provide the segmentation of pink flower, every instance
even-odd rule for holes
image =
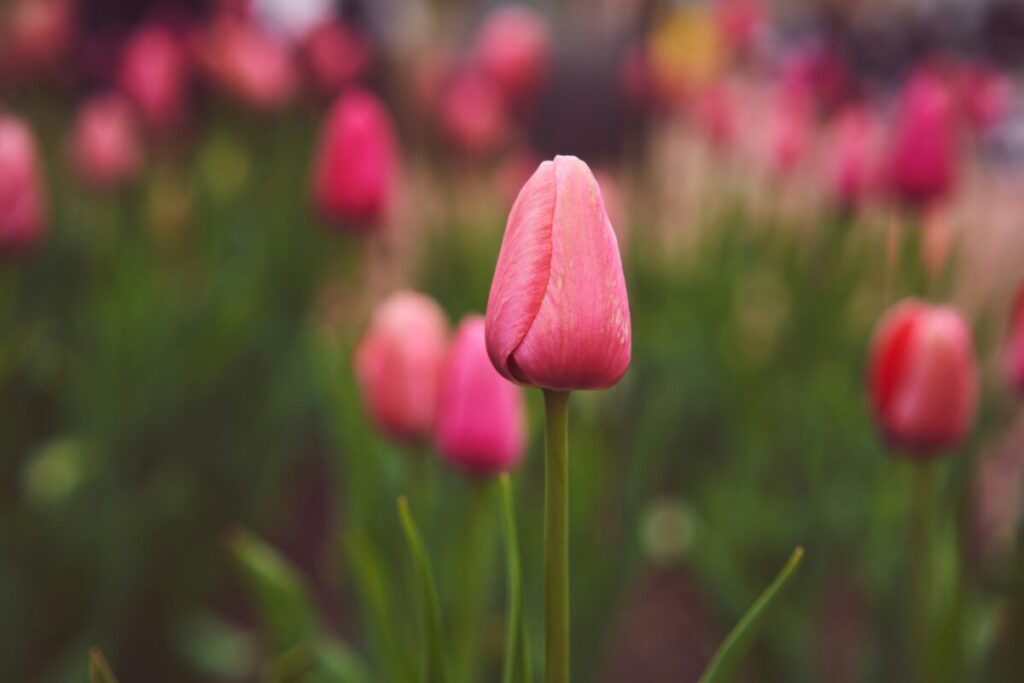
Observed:
[[[835,126],[834,153],[833,166],[830,179],[832,196],[842,206],[849,208],[859,205],[874,188],[877,182],[878,168],[878,128],[872,114],[861,106],[850,106],[839,113]]]
[[[182,123],[185,117],[190,76],[190,70],[187,52],[180,38],[169,29],[158,25],[149,25],[138,29],[125,45],[121,58],[119,74],[119,86],[136,104],[146,125],[152,129],[163,132],[174,129]]]
[[[763,4],[761,0],[716,0],[715,5],[716,18],[719,29],[734,51],[741,52],[747,50],[754,44],[758,35],[765,23]]]
[[[1004,119],[1010,110],[1014,94],[1014,81],[1001,71],[992,67],[976,66],[965,69],[960,82],[960,95],[968,122],[977,131],[987,131]]]
[[[510,4],[495,9],[486,18],[477,36],[474,46],[476,60],[485,72],[495,81],[510,104],[521,104],[537,91],[546,78],[549,67],[551,45],[550,31],[544,19],[535,11],[525,6]]]
[[[138,176],[142,166],[142,152],[138,125],[132,107],[119,94],[106,94],[92,98],[83,105],[77,116],[72,134],[71,147],[72,160],[76,172],[85,183],[96,189],[113,190],[130,183]]]
[[[6,7],[6,26],[0,26],[0,49],[10,61],[15,76],[55,71],[61,67],[75,38],[75,8],[70,0],[17,0]]]
[[[1023,283],[1017,294],[1011,314],[1006,354],[1006,366],[1011,381],[1018,391],[1024,394],[1024,285]]]
[[[0,115],[0,253],[11,254],[23,252],[37,245],[45,237],[47,218],[47,213],[35,140],[29,128],[21,121],[11,116]]]
[[[447,323],[443,312],[435,301],[424,295],[408,291],[400,291],[389,296],[374,312],[370,327],[357,348],[354,361],[356,375],[367,411],[379,428],[395,438],[414,441],[430,438],[436,423],[441,369],[445,358],[447,339]]]
[[[325,219],[335,226],[369,229],[383,225],[391,206],[397,183],[397,146],[390,117],[382,103],[371,93],[358,89],[344,92],[333,105],[321,136],[314,171],[314,204]]]
[[[696,96],[693,107],[693,114],[697,127],[706,137],[712,146],[720,150],[725,150],[732,146],[735,139],[737,126],[735,104],[727,84],[722,82],[710,86],[700,91]]]
[[[438,114],[441,127],[447,138],[462,152],[470,156],[483,156],[493,153],[506,143],[510,135],[510,125],[500,91],[488,77],[473,71],[466,71],[457,75],[448,85],[442,97]]]
[[[327,95],[334,95],[344,87],[356,81],[365,74],[369,66],[371,54],[369,43],[364,37],[337,21],[327,21],[316,26],[307,33],[303,41],[303,49],[306,65],[314,83],[320,92]]]
[[[482,316],[468,316],[460,323],[442,372],[436,439],[441,456],[452,465],[474,474],[491,475],[515,468],[521,459],[525,443],[525,409],[521,390],[496,372],[488,357],[485,341],[485,322]]]
[[[561,156],[542,163],[524,186],[511,209],[488,300],[486,323],[487,348],[492,362],[502,375],[516,382],[556,390],[605,388],[615,384],[629,367],[631,348],[630,314],[618,244],[597,183],[587,164],[573,156]]]
[[[869,390],[872,408],[879,427],[890,444],[924,457],[935,456],[937,452],[957,445],[966,437],[974,422],[978,395],[978,373],[971,332],[962,315],[952,306],[933,305],[909,298],[890,309],[878,324],[872,341],[869,362]]]
[[[948,87],[936,76],[926,72],[922,72],[911,78],[904,88],[899,115],[890,145],[888,160],[888,180],[891,192],[898,198],[912,204],[923,205],[946,197],[953,188],[959,163],[953,98]]]
[[[773,100],[768,122],[767,155],[768,166],[774,173],[785,175],[794,171],[805,157],[808,149],[812,126],[812,120],[809,102],[804,98],[780,92]]]

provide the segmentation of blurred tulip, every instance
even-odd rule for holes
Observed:
[[[1006,365],[1010,380],[1020,393],[1024,394],[1024,283],[1018,291],[1011,313],[1006,355]]]
[[[501,93],[490,79],[482,74],[472,71],[467,71],[457,75],[449,84],[442,97],[438,114],[443,132],[456,148],[468,156],[479,157],[494,153],[507,142],[510,136],[510,125]]]
[[[693,108],[693,115],[697,126],[714,148],[721,150],[730,148],[736,136],[736,119],[735,104],[725,83],[717,83],[702,90],[696,97]]]
[[[487,16],[476,38],[473,52],[481,68],[494,80],[510,104],[521,104],[538,90],[547,76],[550,61],[551,39],[549,28],[543,17],[534,10],[522,5],[505,5],[494,10]]]
[[[356,81],[365,74],[369,67],[371,54],[369,43],[364,37],[337,21],[329,21],[317,25],[306,34],[303,40],[303,52],[307,68],[317,89],[324,95],[334,95],[344,87]]]
[[[514,469],[522,458],[525,442],[525,409],[521,389],[498,374],[489,360],[485,342],[485,322],[482,316],[468,316],[461,322],[448,354],[442,374],[436,436],[439,452],[446,461],[458,468],[474,474],[487,476]]]
[[[971,67],[962,76],[960,84],[960,98],[964,106],[967,120],[976,131],[987,131],[1005,118],[1011,107],[1014,83],[1005,73],[990,67]]]
[[[631,350],[630,312],[617,240],[605,209],[600,189],[588,166],[576,157],[560,155],[552,161],[544,161],[522,189],[510,213],[489,296],[486,323],[487,348],[492,361],[502,376],[520,383],[556,390],[607,388],[617,382],[629,366]]]
[[[765,23],[764,9],[762,0],[715,0],[715,13],[719,30],[734,52],[744,52],[752,47]]]
[[[424,295],[408,291],[401,291],[391,295],[375,309],[369,329],[361,341],[355,353],[355,371],[366,409],[379,428],[395,438],[412,441],[430,438],[436,424],[440,376],[446,352],[447,336],[447,323],[443,312],[436,302]]]
[[[75,7],[71,0],[15,0],[9,7],[6,17],[6,25],[0,29],[0,49],[15,71],[15,76],[52,70],[61,66],[75,37]]]
[[[879,145],[877,125],[871,113],[861,106],[850,106],[839,113],[835,126],[833,146],[834,154],[829,182],[832,197],[841,207],[850,208],[858,206],[874,188],[877,182]]]
[[[702,6],[688,4],[672,10],[656,28],[649,40],[647,57],[657,98],[665,101],[676,102],[693,92],[708,86],[720,77],[726,61],[726,46],[710,9]]]
[[[921,458],[932,457],[942,450],[956,446],[966,437],[974,422],[978,396],[978,373],[971,331],[959,311],[950,306],[933,305],[909,298],[889,310],[878,324],[872,340],[869,363],[869,384],[871,403],[878,426],[892,446],[909,451]]]
[[[361,90],[350,90],[338,97],[330,112],[320,139],[314,171],[313,199],[316,207],[323,217],[335,226],[369,229],[381,226],[386,220],[394,197],[398,170],[397,145],[391,119],[383,104],[371,93]]]
[[[888,156],[888,182],[893,195],[906,202],[917,205],[927,204],[945,198],[954,187],[959,161],[955,125],[955,115],[952,96],[947,85],[936,76],[926,72],[920,72],[904,86],[900,110],[891,141]]]
[[[118,94],[106,94],[92,98],[83,105],[76,118],[71,143],[72,158],[75,170],[82,181],[93,188],[103,190],[113,190],[130,183],[138,177],[143,161],[139,129],[134,112],[129,103]]]
[[[12,116],[0,115],[0,254],[14,254],[29,250],[45,237],[47,214],[35,138],[27,125]]]
[[[786,175],[794,171],[806,156],[812,130],[812,118],[808,100],[780,91],[771,102],[768,122],[765,155],[768,168],[775,174]]]
[[[137,30],[125,45],[121,58],[119,77],[119,86],[136,104],[146,125],[156,131],[166,132],[179,126],[185,118],[190,75],[188,55],[181,39],[170,29],[157,25],[147,25]]]

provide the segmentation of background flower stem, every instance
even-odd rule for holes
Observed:
[[[545,582],[544,586],[545,660],[545,683],[569,683],[570,614],[569,563],[569,543],[568,414],[569,392],[545,390],[546,445],[545,462]]]

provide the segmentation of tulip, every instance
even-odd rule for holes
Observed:
[[[440,453],[445,460],[460,469],[476,474],[487,476],[514,469],[522,457],[525,441],[525,410],[521,389],[500,376],[490,362],[485,345],[485,322],[481,316],[468,316],[461,323],[453,341],[442,372],[436,438]]]
[[[711,146],[718,150],[727,150],[735,140],[737,126],[736,106],[727,84],[723,82],[712,85],[702,90],[696,97],[694,102],[693,113],[697,127],[706,137]]]
[[[441,128],[450,141],[462,152],[470,156],[483,156],[494,152],[509,140],[510,126],[501,93],[491,80],[481,74],[470,71],[457,75],[445,90],[440,103],[439,115]]]
[[[134,112],[131,107],[119,94],[108,94],[95,97],[87,102],[80,110],[76,119],[72,136],[71,151],[74,168],[84,183],[96,189],[113,190],[132,182],[138,175],[142,166],[142,153],[138,127]]]
[[[922,458],[928,458],[963,441],[973,425],[978,397],[978,372],[970,329],[960,313],[951,306],[932,305],[911,298],[898,304],[879,321],[872,341],[869,365],[869,383],[871,403],[876,422],[890,444]]]
[[[316,26],[307,33],[303,41],[303,52],[307,68],[315,85],[322,94],[334,95],[344,87],[354,82],[364,75],[370,64],[370,45],[366,39],[343,24],[335,21],[327,21]]]
[[[551,390],[593,389],[611,387],[623,376],[630,362],[631,334],[629,308],[617,241],[596,180],[586,164],[573,156],[560,156],[542,163],[520,192],[510,212],[488,300],[486,323],[488,353],[499,372],[510,380]]]
[[[367,411],[381,430],[399,440],[416,441],[427,439],[432,435],[436,421],[441,370],[445,357],[447,341],[447,323],[443,312],[435,301],[424,295],[408,291],[400,291],[388,297],[374,312],[369,329],[358,346],[354,360],[355,372]]]
[[[9,115],[0,115],[0,253],[13,254],[29,250],[41,241],[46,231],[47,213],[36,145],[32,132],[23,122]]]
[[[149,25],[138,29],[125,45],[121,58],[119,73],[119,87],[133,100],[147,126],[153,130],[164,132],[174,129],[182,123],[185,116],[190,75],[188,56],[180,38],[169,29],[158,25]]]
[[[717,23],[719,30],[723,35],[734,52],[743,52],[748,50],[754,45],[759,34],[765,25],[765,11],[761,0],[717,0],[714,4]]]
[[[945,198],[953,189],[959,161],[956,137],[954,104],[950,91],[937,76],[923,72],[912,78],[904,88],[900,111],[891,142],[888,158],[888,184],[893,195],[909,204],[924,205]]]
[[[845,208],[853,208],[860,204],[875,186],[877,173],[877,143],[876,126],[871,114],[861,107],[851,106],[841,112],[838,116],[835,129],[834,154],[834,164],[830,180],[832,196],[839,205]]]
[[[521,104],[537,91],[545,79],[549,68],[551,45],[550,31],[545,21],[536,11],[520,5],[507,5],[492,11],[486,18],[474,43],[474,55],[481,68],[496,82],[510,104]]]
[[[323,217],[333,225],[369,229],[383,224],[391,207],[397,183],[397,146],[391,120],[384,106],[374,95],[362,90],[352,90],[340,95],[330,112],[320,140],[318,156],[315,163],[313,192],[315,205]]]
[[[1011,382],[1024,395],[1024,285],[1022,285],[1017,294],[1011,316],[1008,339],[1006,357],[1007,368]]]
[[[71,0],[17,0],[8,6],[4,24],[0,28],[0,49],[11,63],[15,76],[45,72],[51,73],[59,70],[75,38],[75,9]]]

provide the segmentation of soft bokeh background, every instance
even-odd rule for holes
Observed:
[[[560,152],[579,155],[598,173],[621,244],[633,315],[633,365],[617,388],[575,397],[572,415],[573,662],[576,680],[612,683],[696,680],[717,644],[798,543],[808,550],[804,568],[748,660],[745,681],[894,681],[907,679],[907,524],[911,465],[888,456],[871,421],[863,383],[868,338],[882,311],[908,294],[955,302],[971,320],[983,372],[983,405],[969,442],[939,465],[936,681],[1015,681],[1024,675],[1024,557],[1018,547],[1024,467],[1024,427],[1001,361],[1010,300],[1024,270],[1024,107],[1018,74],[1024,60],[1024,10],[1015,2],[546,1],[533,4],[550,29],[549,69],[526,105],[493,109],[470,96],[449,106],[476,123],[438,113],[455,74],[471,67],[473,38],[495,3],[448,0],[144,2],[106,0],[9,0],[0,5],[0,108],[30,123],[40,149],[50,217],[46,239],[30,253],[7,254],[0,266],[0,681],[85,681],[86,650],[100,645],[124,681],[402,680],[417,646],[408,565],[394,500],[409,494],[433,559],[461,680],[496,681],[503,643],[504,583],[496,492],[438,464],[429,447],[405,449],[376,434],[365,417],[351,371],[351,353],[375,303],[400,286],[434,295],[453,321],[484,308],[505,218],[517,190],[539,160]],[[145,130],[142,171],[120,189],[99,192],[77,177],[68,151],[72,121],[85,98],[116,87],[125,44],[142,25],[170,27],[190,57],[184,119],[166,131]],[[901,87],[926,66],[948,84],[958,112],[955,183],[948,193],[909,203],[873,187],[851,200],[835,190],[836,121],[853,104],[871,111],[887,135],[899,117]],[[327,227],[310,206],[310,174],[320,129],[332,98],[357,84],[377,92],[393,113],[401,145],[401,196],[385,227],[369,235]],[[540,396],[530,392],[530,451],[515,479],[531,632],[540,653],[542,434]],[[284,63],[286,86],[260,80],[276,68],[257,61],[250,84],[203,62],[226,39],[210,28],[226,15],[257,29]],[[355,65],[319,82],[307,49],[310,28],[340,21],[355,43],[326,59]],[[790,86],[811,104],[798,113],[778,101]],[[479,592],[464,570],[476,557],[482,566]]]

